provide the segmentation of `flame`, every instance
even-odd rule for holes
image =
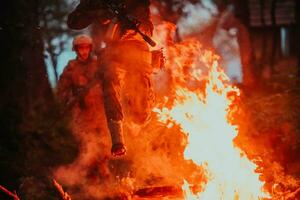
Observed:
[[[167,128],[175,124],[179,125],[181,129],[188,137],[188,143],[184,153],[185,159],[190,159],[198,165],[203,167],[208,182],[203,186],[203,190],[196,195],[189,191],[188,183],[184,181],[183,189],[185,192],[185,199],[218,200],[216,199],[233,200],[252,200],[268,197],[267,193],[263,191],[264,182],[259,179],[260,174],[255,172],[257,166],[247,158],[246,154],[234,144],[233,140],[238,134],[238,126],[231,124],[231,114],[237,106],[233,100],[241,94],[238,88],[232,86],[227,77],[218,64],[218,57],[209,51],[203,51],[201,55],[198,55],[202,63],[206,64],[208,68],[208,78],[204,92],[190,88],[182,84],[182,80],[176,83],[175,92],[175,98],[172,107],[165,106],[153,109],[158,115],[160,121],[167,124]],[[194,63],[189,67],[193,68],[189,74],[191,80],[199,80],[199,74]],[[172,63],[167,63],[167,67],[171,67]],[[181,52],[184,46],[180,44]],[[182,58],[176,57],[175,61]],[[189,60],[194,58],[185,58]],[[198,181],[203,183],[203,180]],[[174,72],[178,73],[178,70]]]

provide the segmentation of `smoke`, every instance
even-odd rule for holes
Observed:
[[[233,15],[234,7],[230,4],[220,16],[216,31],[213,38],[213,44],[217,51],[222,57],[222,65],[224,68],[224,70],[231,80],[233,82],[241,83],[243,78],[241,59],[240,48],[238,41],[238,34],[242,34],[238,28],[236,27],[240,25],[237,19],[235,19]]]
[[[238,23],[237,20],[231,20],[234,18],[233,13],[234,9],[232,5],[230,5],[220,14],[217,7],[213,2],[209,0],[202,0],[197,3],[193,4],[189,2],[186,2],[183,8],[183,16],[179,20],[177,24],[180,36],[183,38],[193,37],[199,39],[199,41],[209,47],[215,48],[217,53],[221,56],[221,64],[224,68],[224,70],[231,80],[231,81],[241,83],[243,79],[241,59],[237,35],[240,34],[236,24]],[[229,27],[223,27],[229,25]]]
[[[221,55],[222,59],[222,65],[228,77],[234,82],[242,83],[242,74],[241,63],[239,47],[236,34],[237,30],[236,28],[232,28],[228,30],[227,30],[220,28],[221,29],[217,29],[217,31],[213,39],[213,43],[219,54]]]
[[[183,37],[187,36],[192,34],[199,33],[212,23],[218,13],[218,10],[215,4],[210,0],[202,0],[195,4],[189,3],[191,2],[186,2],[186,3],[183,8],[183,16],[179,19],[178,23],[177,23],[180,35]]]

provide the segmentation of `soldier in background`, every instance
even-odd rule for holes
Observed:
[[[103,78],[103,92],[105,112],[108,126],[111,136],[112,144],[111,153],[115,156],[120,156],[126,154],[126,150],[123,133],[124,112],[126,116],[130,116],[130,120],[135,123],[141,125],[148,121],[150,116],[153,99],[152,86],[150,78],[152,71],[152,56],[147,43],[141,35],[113,15],[106,6],[107,2],[117,5],[121,5],[126,8],[127,13],[133,18],[139,21],[138,26],[139,30],[148,37],[152,37],[153,25],[150,18],[150,0],[124,0],[126,1],[114,0],[109,1],[101,0],[81,0],[79,4],[74,11],[69,14],[68,19],[68,26],[73,29],[81,29],[85,28],[94,22],[102,24],[103,28],[107,29],[106,46],[102,56]]]
[[[73,41],[73,51],[75,51],[77,55],[76,59],[70,60],[60,77],[57,87],[57,96],[62,105],[70,111],[71,117],[71,123],[70,125],[73,133],[80,144],[80,153],[76,161],[72,164],[75,168],[74,170],[81,174],[86,173],[81,176],[108,176],[109,172],[107,163],[110,154],[109,150],[109,140],[104,112],[102,88],[102,79],[99,70],[99,65],[97,62],[97,57],[92,54],[93,45],[92,40],[88,35],[78,35]],[[91,169],[97,169],[92,172]],[[100,173],[98,175],[94,173]]]

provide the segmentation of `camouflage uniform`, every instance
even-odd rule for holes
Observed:
[[[71,128],[73,133],[80,143],[80,154],[77,161],[79,167],[82,171],[92,169],[90,168],[95,168],[95,164],[101,169],[97,171],[105,175],[108,175],[107,161],[110,154],[109,150],[109,141],[106,124],[106,121],[104,113],[101,78],[98,73],[99,69],[96,57],[91,57],[86,61],[82,61],[78,59],[71,60],[65,68],[61,76],[57,86],[57,95],[61,103],[65,104],[70,100],[76,99],[76,104],[71,109]]]
[[[118,144],[124,144],[122,133],[122,123],[124,116],[124,112],[130,116],[132,121],[139,124],[145,123],[149,118],[151,111],[152,93],[152,89],[150,80],[150,76],[152,68],[151,63],[152,55],[146,42],[137,34],[133,30],[128,30],[120,24],[116,23],[118,32],[113,35],[112,40],[108,41],[108,45],[103,54],[103,90],[105,111],[108,125],[111,135],[113,145]],[[82,1],[77,7],[68,17],[68,24],[70,28],[76,29],[80,29],[84,28],[97,20],[101,23],[106,20],[112,18],[111,14],[105,9],[100,7],[97,11],[93,10],[91,0],[90,8],[88,5],[84,6],[85,1]],[[153,25],[150,19],[149,0],[124,0],[128,13],[136,17],[141,22],[139,29],[148,36],[152,36]]]

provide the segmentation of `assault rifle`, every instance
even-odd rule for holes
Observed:
[[[133,16],[132,16],[127,13],[125,4],[119,1],[109,0],[100,0],[99,3],[100,4],[110,12],[113,16],[117,18],[117,19],[121,24],[123,26],[129,29],[131,29],[135,31],[136,33],[140,34],[145,41],[153,47],[157,45],[156,44],[150,37],[145,34],[138,28],[141,23],[140,21]]]
[[[81,106],[83,100],[86,95],[87,95],[91,88],[100,83],[101,83],[102,79],[101,75],[97,74],[93,79],[93,80],[83,87],[75,89],[65,102],[63,103],[63,107],[61,111],[60,109],[59,116],[56,120],[52,122],[50,127],[55,127],[57,124],[61,119],[61,117],[65,116],[76,104],[79,104]]]

